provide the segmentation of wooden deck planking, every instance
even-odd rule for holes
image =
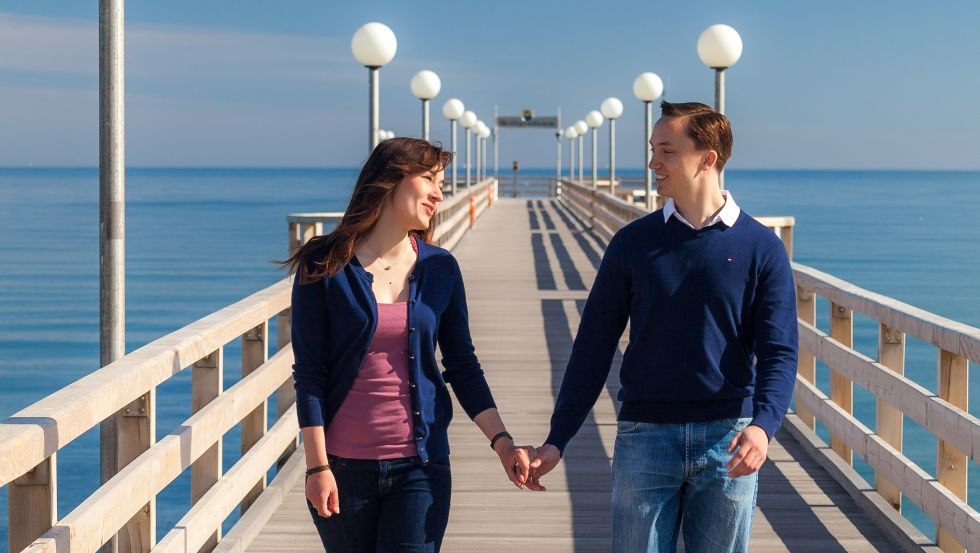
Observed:
[[[454,251],[464,272],[474,342],[505,422],[518,442],[540,444],[546,435],[555,392],[564,370],[584,299],[602,252],[602,241],[583,227],[565,207],[550,200],[502,199],[466,234]],[[595,409],[567,450],[565,461],[543,480],[550,490],[541,494],[518,490],[508,482],[482,434],[458,407],[450,431],[453,471],[453,505],[443,552],[497,551],[504,546],[529,546],[540,552],[600,552],[609,550],[610,461],[616,430],[617,361]],[[760,492],[751,545],[751,551],[892,551],[896,549],[835,481],[801,450],[792,437],[781,431],[770,450],[770,460],[761,473]],[[322,549],[306,508],[300,481],[247,551],[317,551]]]

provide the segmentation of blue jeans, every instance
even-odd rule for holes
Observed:
[[[612,529],[614,553],[673,553],[676,549],[679,533],[682,527],[685,549],[691,553],[747,552],[757,493],[758,473],[735,479],[728,477],[726,466],[732,456],[726,452],[729,441],[751,421],[747,418],[733,418],[706,422],[673,424],[619,421],[613,461]]]
[[[439,551],[448,521],[451,491],[451,476],[448,458],[424,464],[416,457],[387,460],[354,460],[330,456],[330,464],[338,485],[340,514],[328,518],[320,517],[307,500],[307,504],[324,547],[330,553],[435,553]]]

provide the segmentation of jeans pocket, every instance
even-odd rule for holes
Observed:
[[[731,423],[731,430],[736,433],[743,430],[754,420],[750,417],[742,417],[740,418],[736,418],[730,419]]]
[[[641,427],[641,422],[620,420],[621,421],[617,421],[617,434],[625,434],[637,431]]]
[[[437,459],[431,459],[428,465],[433,468],[447,470],[451,470],[450,461],[448,457]]]

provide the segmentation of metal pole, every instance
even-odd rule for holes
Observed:
[[[466,143],[465,148],[466,152],[465,169],[465,187],[469,188],[470,184],[470,178],[471,156],[471,129],[467,128],[466,131]]]
[[[615,151],[616,147],[615,138],[615,127],[616,119],[610,119],[610,147],[609,152],[610,168],[609,172],[610,176],[610,193],[615,193]]]
[[[424,140],[428,141],[430,136],[429,127],[429,99],[422,99],[422,134]]]
[[[498,119],[498,110],[497,106],[494,106],[494,123],[493,136],[494,158],[494,173],[495,179],[499,177],[499,162],[498,139],[499,132]]]
[[[100,363],[103,367],[125,355],[125,83],[124,0],[100,0],[99,20],[100,114],[99,136],[100,144]],[[105,483],[117,472],[118,438],[115,415],[100,424],[100,449],[101,483]],[[102,550],[115,551],[118,542],[114,536]]]
[[[369,67],[369,142],[370,148],[369,153],[372,152],[379,142],[379,135],[380,113],[379,102],[380,104],[379,82],[380,76],[378,67]]]
[[[580,183],[584,183],[584,135],[579,135],[578,139],[579,159],[578,176],[578,180]]]
[[[556,185],[559,184],[561,178],[562,158],[562,149],[561,145],[562,137],[561,114],[561,109],[559,105],[556,109],[557,117],[557,123],[555,135],[556,137]]]
[[[454,157],[454,161],[452,165],[451,182],[451,193],[455,196],[457,189],[457,167],[458,163],[457,146],[457,122],[455,119],[451,121],[451,147]]]
[[[482,179],[485,180],[488,178],[487,161],[487,151],[488,147],[486,138],[482,140],[482,161],[481,165],[483,169]]]
[[[725,114],[725,106],[724,91],[725,85],[724,68],[715,68],[715,108],[718,113]]]
[[[592,128],[590,133],[591,137],[591,156],[592,184],[593,190],[597,190],[597,143],[596,134],[597,128]]]
[[[725,111],[725,68],[715,68],[715,107],[717,112],[724,115]],[[724,189],[724,174],[719,171],[719,184],[721,189]]]
[[[644,136],[645,182],[645,196],[648,210],[652,212],[654,205],[652,195],[652,183],[653,179],[652,170],[650,167],[651,157],[651,148],[649,141],[651,135],[652,119],[652,102],[646,101],[644,104],[645,113]]]
[[[475,166],[474,181],[478,184],[480,180],[481,166],[480,152],[481,144],[481,137],[475,132]]]
[[[575,152],[576,138],[569,138],[569,180],[572,181],[574,180],[574,176],[575,166],[576,161]]]

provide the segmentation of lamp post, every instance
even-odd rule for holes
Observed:
[[[644,103],[644,112],[645,116],[643,145],[645,170],[645,194],[647,209],[652,211],[654,207],[652,192],[652,171],[650,167],[651,155],[651,149],[649,142],[652,131],[652,102],[660,98],[663,92],[663,82],[659,76],[651,72],[643,72],[635,79],[633,85],[633,91],[636,98]]]
[[[482,139],[482,128],[484,124],[479,118],[472,128],[475,146],[474,154],[475,160],[474,183],[479,183],[481,179],[482,163],[481,157]]]
[[[709,27],[699,37],[697,45],[698,54],[702,62],[709,67],[715,70],[715,110],[724,115],[725,109],[724,86],[724,71],[736,63],[741,56],[743,47],[741,38],[737,31],[728,25],[717,24]]]
[[[454,156],[454,163],[452,164],[451,179],[451,193],[455,195],[457,187],[457,165],[456,161],[457,151],[457,120],[463,116],[465,109],[463,102],[456,98],[451,98],[443,105],[442,110],[443,116],[450,120],[451,128],[451,150]]]
[[[378,134],[380,117],[379,110],[380,95],[379,90],[379,69],[393,59],[397,49],[397,40],[391,29],[382,23],[372,22],[364,25],[355,32],[351,42],[351,48],[353,55],[357,61],[369,69],[369,140],[370,150],[374,149],[379,140]]]
[[[601,114],[609,120],[610,127],[609,159],[610,161],[609,176],[610,182],[610,193],[615,192],[615,152],[616,148],[615,139],[615,127],[616,119],[622,115],[623,109],[623,104],[618,98],[610,97],[603,101],[600,107]]]
[[[424,140],[429,140],[429,101],[438,95],[441,88],[441,81],[436,73],[428,70],[421,70],[412,79],[410,83],[410,87],[413,94],[422,101],[422,136]]]
[[[593,190],[597,190],[597,146],[596,129],[602,125],[604,119],[602,115],[599,111],[593,110],[586,115],[586,123],[591,130],[591,158],[592,184]]]
[[[485,180],[487,177],[487,139],[491,136],[491,132],[489,128],[485,123],[480,126],[479,134],[481,139],[481,150],[478,154],[481,158],[481,163],[482,171],[481,180]]]
[[[465,164],[465,186],[469,188],[470,184],[471,152],[471,138],[472,130],[477,120],[477,116],[472,111],[466,110],[460,119],[461,125],[466,129],[465,148],[466,155]]]
[[[565,135],[569,141],[569,180],[574,181],[575,162],[576,158],[575,153],[576,138],[579,137],[574,125],[571,125],[565,129]]]
[[[725,114],[725,82],[724,71],[738,61],[742,53],[742,41],[737,31],[728,25],[716,24],[707,28],[700,36],[697,45],[698,54],[702,62],[709,67],[715,70],[715,108],[718,113]],[[719,185],[724,189],[724,173],[719,173]]]
[[[579,120],[574,124],[578,139],[578,161],[579,165],[578,172],[578,180],[580,183],[584,182],[584,143],[585,135],[588,131],[589,128],[587,124],[584,120]]]

